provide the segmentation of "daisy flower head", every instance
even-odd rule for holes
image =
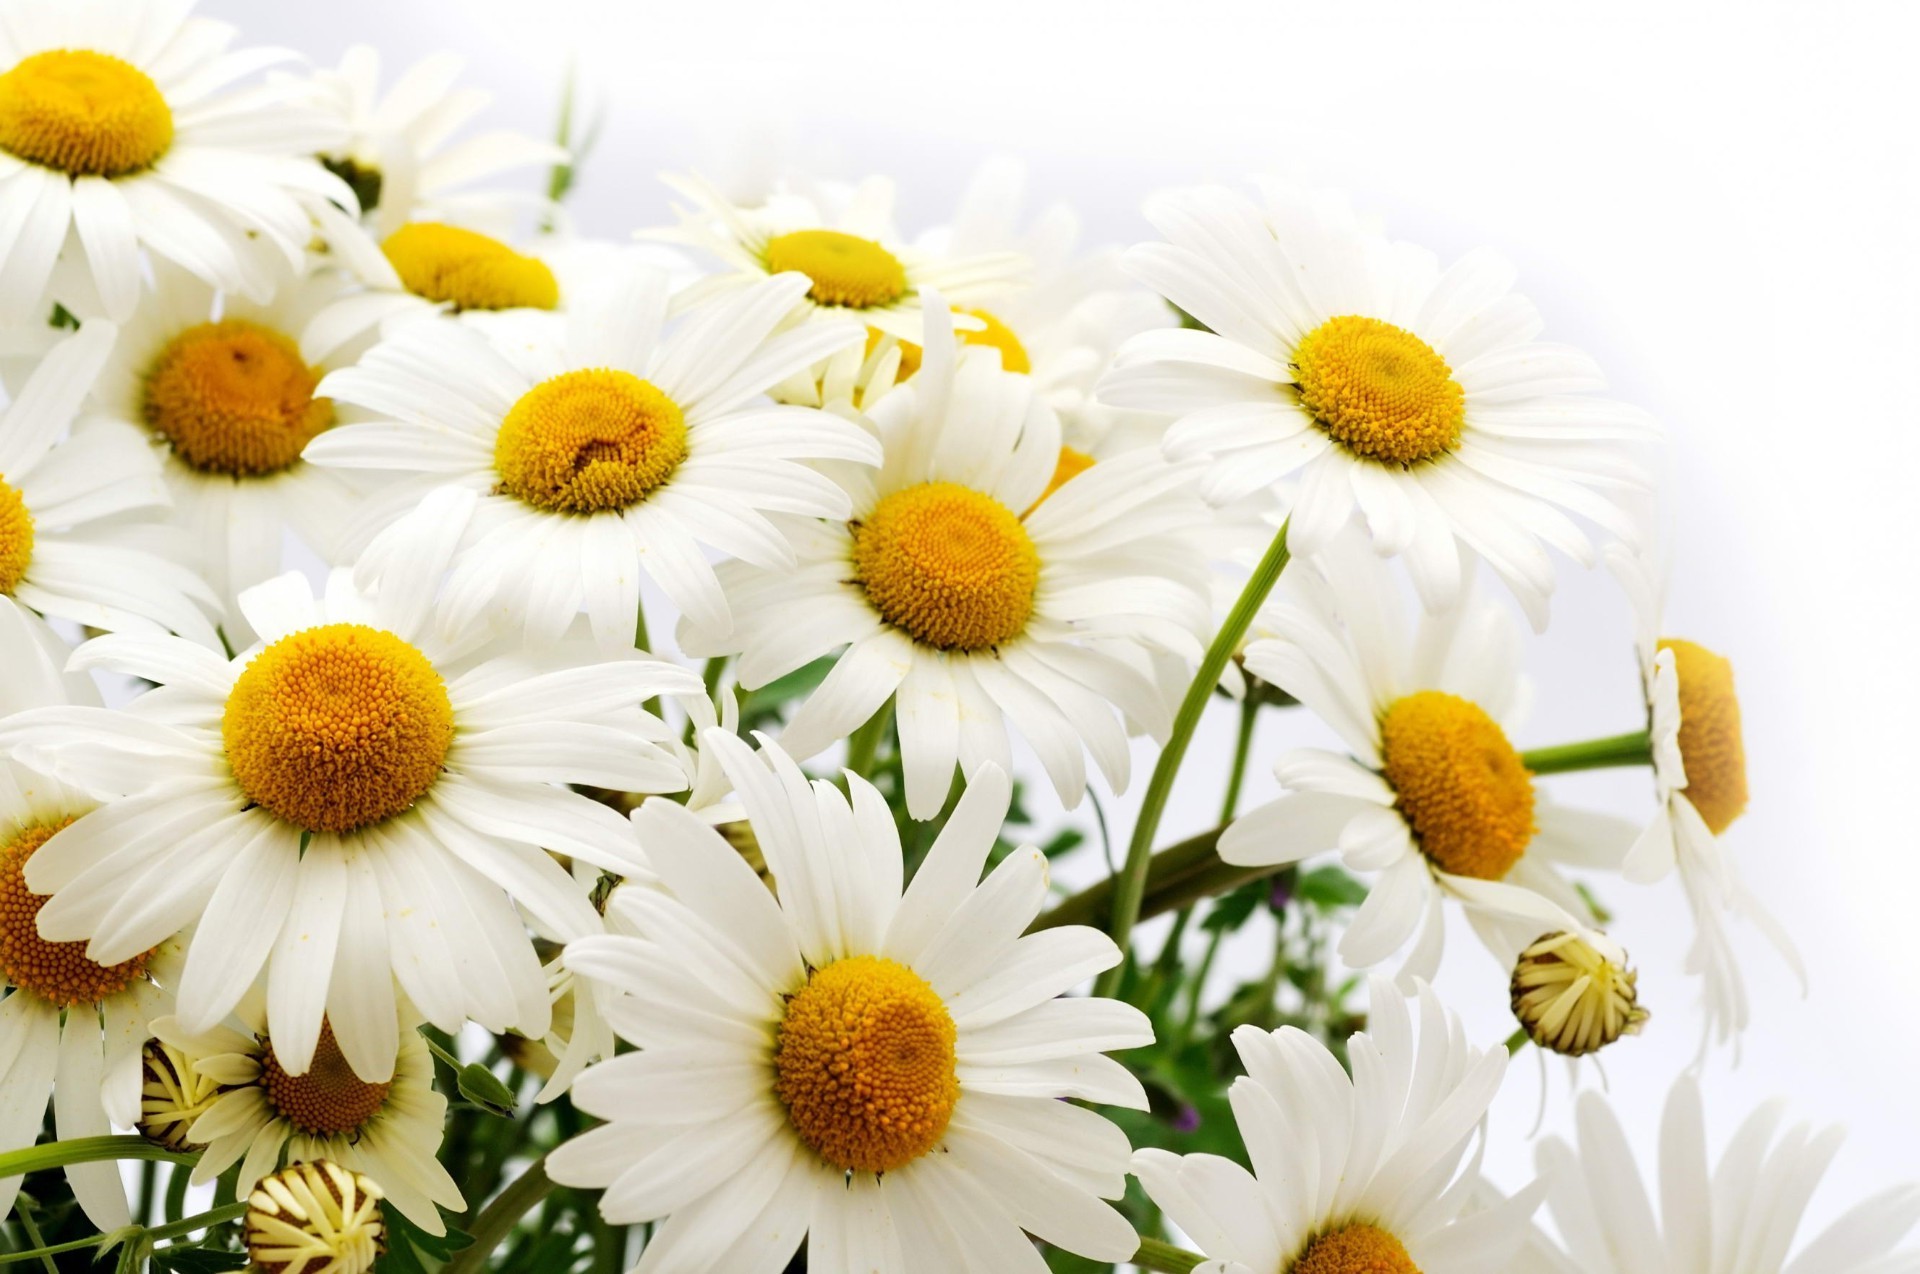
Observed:
[[[297,266],[311,236],[314,216],[333,204],[352,208],[354,193],[313,158],[340,141],[339,125],[307,102],[292,81],[233,85],[290,53],[229,48],[235,31],[224,23],[191,16],[191,5],[160,0],[17,0],[0,20],[0,225],[7,227],[5,266],[0,268],[0,322],[44,321],[56,301],[77,313],[129,318],[141,298],[142,251],[173,262],[220,288],[264,301],[285,269]]]
[[[242,593],[240,603],[261,641],[231,660],[179,639],[139,636],[97,638],[74,654],[75,668],[117,670],[158,684],[123,710],[44,707],[0,722],[0,746],[106,802],[73,822],[27,867],[28,886],[53,896],[40,911],[40,931],[52,941],[87,941],[88,958],[112,965],[194,924],[179,988],[179,1014],[190,1032],[217,1024],[264,971],[267,1021],[290,1073],[305,1073],[328,1019],[346,1058],[365,1080],[387,1081],[394,1057],[396,983],[435,1025],[451,1031],[470,1018],[494,1030],[546,1031],[547,987],[518,906],[541,931],[560,940],[600,928],[589,900],[547,851],[617,868],[633,857],[627,820],[566,786],[574,783],[650,792],[683,785],[680,768],[648,739],[647,697],[698,691],[697,676],[648,658],[590,663],[575,641],[530,653],[488,644],[483,629],[444,642],[426,622],[446,556],[443,544],[369,597],[336,570],[321,598],[295,573]]]
[[[1207,187],[1156,198],[1147,213],[1168,242],[1137,246],[1124,259],[1132,273],[1208,328],[1147,333],[1127,344],[1099,392],[1112,405],[1180,413],[1165,438],[1170,456],[1211,458],[1204,490],[1215,501],[1229,502],[1291,475],[1299,476],[1289,538],[1295,557],[1313,556],[1358,512],[1381,556],[1401,556],[1429,610],[1449,605],[1464,582],[1463,548],[1485,559],[1516,595],[1536,627],[1544,627],[1554,572],[1547,546],[1591,564],[1592,542],[1570,513],[1625,539],[1635,531],[1618,500],[1651,487],[1653,478],[1634,451],[1656,433],[1638,411],[1591,396],[1603,383],[1595,363],[1577,350],[1537,340],[1542,324],[1531,303],[1512,291],[1514,269],[1487,252],[1474,252],[1443,271],[1431,253],[1362,228],[1351,212],[1326,200],[1273,191],[1265,208],[1234,192]]]
[[[1678,1078],[1668,1097],[1660,1129],[1658,1211],[1635,1161],[1620,1117],[1605,1098],[1590,1089],[1578,1098],[1576,1144],[1551,1136],[1537,1146],[1537,1165],[1551,1183],[1547,1206],[1564,1247],[1537,1235],[1525,1258],[1507,1267],[1514,1274],[1887,1274],[1920,1268],[1920,1247],[1896,1248],[1920,1220],[1920,1184],[1899,1184],[1857,1204],[1810,1240],[1795,1245],[1807,1206],[1841,1145],[1841,1130],[1800,1125],[1781,1132],[1784,1102],[1760,1106],[1743,1122],[1711,1169],[1702,1099],[1695,1076]]]
[[[1189,536],[1193,510],[1179,497],[1192,472],[1148,452],[1115,458],[1055,484],[1061,451],[1058,421],[1023,376],[1006,373],[992,355],[954,345],[939,303],[926,311],[931,338],[924,368],[869,411],[886,455],[877,473],[850,472],[851,515],[796,530],[797,569],[770,571],[742,561],[720,567],[737,619],[730,637],[688,615],[680,630],[681,649],[696,655],[739,653],[739,683],[750,690],[845,646],[846,652],[781,733],[784,747],[803,760],[854,731],[893,697],[910,813],[928,819],[940,810],[957,767],[969,773],[988,761],[1009,768],[1009,724],[1032,743],[1062,799],[1076,804],[1086,787],[1086,751],[1117,790],[1129,779],[1126,721],[1163,735],[1170,713],[1152,678],[1148,654],[1160,648],[1197,661],[1206,604]]]
[[[371,1178],[391,1205],[417,1226],[435,1235],[446,1232],[437,1207],[460,1211],[466,1206],[459,1188],[436,1158],[446,1122],[447,1099],[433,1087],[433,1058],[410,1007],[398,1002],[382,1080],[369,1080],[346,1058],[329,1022],[322,1025],[311,1059],[297,1071],[277,1044],[257,994],[242,1001],[234,1018],[197,1033],[172,1016],[154,1022],[155,1035],[190,1059],[197,1074],[220,1084],[222,1091],[186,1131],[187,1141],[206,1148],[192,1174],[194,1183],[208,1183],[238,1164],[237,1190],[244,1196],[283,1165],[327,1161]]]
[[[87,955],[84,943],[43,939],[35,923],[47,899],[25,883],[26,869],[58,832],[89,812],[95,804],[83,793],[0,757],[0,1144],[13,1149],[34,1144],[51,1103],[56,1136],[65,1139],[108,1134],[112,1126],[131,1127],[141,1115],[142,1051],[153,1017],[168,1012],[182,961],[178,944],[166,939],[116,962],[98,963]],[[33,708],[99,701],[90,680],[62,673],[67,652],[48,629],[8,599],[0,598],[0,719]],[[91,1220],[105,1232],[129,1224],[130,1210],[114,1163],[68,1165],[64,1170],[76,1198]],[[22,1178],[0,1181],[0,1218],[8,1214]]]
[[[1229,1100],[1254,1171],[1220,1156],[1144,1149],[1134,1152],[1133,1168],[1149,1196],[1209,1259],[1196,1268],[1204,1274],[1480,1274],[1506,1261],[1529,1237],[1528,1218],[1541,1200],[1540,1185],[1489,1208],[1476,1209],[1477,1159],[1468,1161],[1468,1150],[1501,1085],[1508,1059],[1504,1049],[1479,1050],[1467,1043],[1460,1023],[1423,983],[1419,990],[1419,1031],[1407,1002],[1386,978],[1371,981],[1370,1025],[1350,1038],[1351,1078],[1328,1048],[1295,1027],[1268,1032],[1242,1025],[1231,1038],[1247,1072],[1229,1088]]]
[[[297,1164],[263,1179],[249,1197],[244,1229],[249,1254],[255,1266],[266,1274],[369,1274],[386,1249],[386,1229],[382,1208],[383,1191],[369,1177],[327,1161]]]
[[[1623,863],[1623,875],[1637,883],[1652,883],[1677,873],[1695,918],[1696,938],[1687,958],[1688,970],[1703,979],[1706,1041],[1733,1042],[1750,1022],[1751,1005],[1728,921],[1750,922],[1767,938],[1806,988],[1806,971],[1790,935],[1743,883],[1722,838],[1747,807],[1748,781],[1741,711],[1731,660],[1696,642],[1662,635],[1669,567],[1653,554],[1615,543],[1606,550],[1607,563],[1626,592],[1634,615],[1635,645],[1644,689],[1657,810]]]
[[[124,326],[94,389],[92,412],[148,437],[158,457],[175,519],[188,536],[194,568],[212,585],[225,610],[226,637],[236,647],[253,641],[235,601],[239,593],[280,573],[284,534],[290,531],[324,560],[333,560],[340,528],[352,518],[358,493],[343,474],[308,464],[300,456],[307,442],[342,419],[340,407],[315,392],[326,373],[350,362],[348,347],[320,347],[303,340],[316,316],[355,286],[338,271],[312,265],[262,305],[237,295],[223,295],[187,272],[161,264],[154,271],[154,288],[139,312]]]
[[[605,1188],[601,1209],[615,1224],[659,1219],[638,1270],[778,1274],[805,1236],[815,1268],[925,1274],[986,1268],[1039,1273],[1048,1267],[1023,1232],[1098,1261],[1126,1261],[1137,1245],[1131,1226],[1105,1202],[1123,1193],[1127,1138],[1101,1115],[1060,1098],[1145,1108],[1140,1082],[1103,1052],[1148,1044],[1153,1031],[1140,1011],[1114,1000],[1057,997],[1121,958],[1105,934],[1075,925],[1020,937],[1046,900],[1048,866],[1036,849],[1019,848],[979,880],[1011,799],[1007,775],[993,766],[977,772],[921,867],[904,889],[898,831],[875,789],[849,774],[849,792],[806,777],[773,743],[759,753],[719,731],[708,736],[737,789],[778,888],[777,895],[708,825],[672,803],[648,802],[635,817],[662,887],[619,891],[638,936],[600,935],[569,944],[567,964],[619,992],[608,1008],[616,1031],[639,1049],[588,1070],[573,1087],[577,1106],[610,1121],[551,1152],[548,1169],[562,1183]]]
[[[156,526],[131,519],[161,517],[169,497],[142,432],[124,424],[90,418],[81,407],[114,348],[116,328],[105,320],[88,320],[73,334],[63,337],[41,358],[0,413],[0,593],[46,617],[107,630],[167,629],[212,647],[218,640],[206,612],[218,609],[215,596],[192,570],[136,545],[155,537]]]
[[[488,607],[523,622],[535,643],[551,640],[584,606],[595,634],[608,650],[632,648],[643,573],[685,613],[724,633],[731,615],[705,546],[773,571],[792,570],[795,552],[770,514],[844,518],[850,505],[844,490],[810,465],[826,460],[876,464],[880,448],[861,425],[815,409],[768,404],[762,396],[776,382],[861,336],[853,322],[782,327],[807,285],[797,276],[768,279],[698,307],[667,328],[668,276],[635,258],[610,262],[597,287],[562,317],[530,316],[486,327],[444,322],[408,325],[377,344],[355,367],[329,375],[320,391],[379,419],[332,430],[310,443],[306,458],[320,465],[406,475],[403,492],[450,488],[461,493],[458,552],[440,614],[445,624],[464,625]],[[361,564],[364,575],[405,568],[414,537],[386,535]]]
[[[1335,540],[1318,560],[1290,568],[1262,621],[1274,635],[1248,646],[1245,665],[1252,674],[1294,696],[1336,731],[1349,754],[1309,747],[1288,752],[1274,766],[1284,795],[1242,816],[1220,837],[1220,857],[1245,867],[1289,863],[1337,846],[1345,867],[1376,879],[1338,947],[1343,960],[1356,969],[1376,965],[1417,935],[1400,977],[1432,978],[1444,944],[1443,900],[1461,901],[1484,942],[1510,968],[1526,944],[1547,932],[1580,932],[1587,905],[1559,873],[1560,866],[1617,868],[1636,831],[1625,819],[1558,806],[1538,786],[1508,733],[1527,708],[1528,689],[1519,673],[1519,631],[1506,607],[1470,594],[1446,612],[1409,623],[1396,579],[1354,532]]]

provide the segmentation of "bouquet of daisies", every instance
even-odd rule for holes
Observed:
[[[1284,186],[1176,191],[1147,205],[1160,239],[1120,252],[1083,249],[1067,209],[1025,213],[1017,168],[989,163],[944,227],[903,234],[888,183],[782,182],[742,199],[696,177],[671,178],[679,222],[593,240],[560,207],[580,155],[525,135],[471,130],[486,100],[443,58],[390,74],[369,48],[319,72],[170,0],[0,0],[0,1202],[7,1265],[127,1271],[954,1274],[1132,1269],[1240,1274],[1885,1274],[1920,1269],[1914,1188],[1867,1199],[1818,1236],[1797,1233],[1835,1137],[1755,1113],[1710,1170],[1700,1086],[1682,1075],[1663,1113],[1658,1187],[1642,1185],[1613,1105],[1580,1083],[1595,1055],[1653,1023],[1730,1049],[1752,1013],[1732,941],[1745,926],[1799,962],[1723,842],[1748,802],[1739,705],[1728,659],[1664,629],[1658,428],[1546,327],[1493,254],[1443,263],[1327,194]],[[1644,689],[1596,740],[1523,748],[1523,646],[1545,639],[1560,559],[1611,567],[1635,621],[1619,643]],[[1571,1059],[1578,1144],[1541,1139],[1533,1184],[1499,1189],[1480,1172],[1504,1071],[1520,1051]],[[1700,1004],[1643,1006],[1624,942],[1645,888],[1685,893]],[[1475,1040],[1431,986],[1451,928],[1507,970],[1513,1035]],[[1652,818],[1559,804],[1550,775],[1620,765],[1649,774]],[[1161,833],[1175,781],[1221,808],[1213,829],[1178,841]],[[1199,731],[1232,738],[1227,774],[1182,774]],[[1271,957],[1243,983],[1216,956],[1251,933]],[[1272,767],[1279,799],[1242,806],[1251,767]],[[1133,790],[1138,813],[1110,830],[1099,797]],[[1254,747],[1283,732],[1334,746]]]

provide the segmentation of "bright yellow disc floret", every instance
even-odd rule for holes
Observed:
[[[24,867],[33,854],[72,819],[28,826],[0,846],[0,980],[62,1009],[97,1004],[143,978],[151,951],[107,967],[87,958],[85,941],[52,942],[40,937],[36,919],[48,897],[29,891],[24,879]]]
[[[862,310],[889,305],[901,299],[909,291],[905,268],[893,253],[875,241],[833,230],[814,229],[791,232],[773,237],[765,246],[764,261],[770,273],[798,272],[807,276],[811,284],[808,295],[817,304]]]
[[[1431,689],[1400,698],[1385,711],[1380,722],[1383,771],[1421,851],[1439,869],[1457,875],[1498,881],[1518,862],[1534,836],[1534,791],[1531,775],[1497,723],[1472,701]]]
[[[1678,683],[1681,714],[1679,745],[1687,781],[1685,795],[1714,834],[1721,834],[1745,811],[1749,796],[1740,708],[1731,661],[1697,644],[1682,639],[1662,639],[1660,648],[1673,652]]]
[[[956,1028],[943,1002],[925,979],[899,963],[877,956],[844,957],[812,973],[805,987],[789,998],[775,1047],[776,1092],[798,1137],[828,1163],[842,1170],[879,1173],[898,1169],[932,1150],[945,1131],[960,1093],[956,1069]]]
[[[1371,1224],[1357,1223],[1330,1231],[1315,1238],[1287,1269],[1284,1274],[1420,1274],[1401,1241],[1390,1233]]]
[[[688,432],[680,407],[654,385],[622,370],[589,369],[564,373],[535,385],[515,403],[502,423],[495,442],[495,463],[503,491],[535,507],[552,512],[593,513],[629,507],[666,481],[688,456]]]
[[[477,232],[440,223],[414,222],[403,226],[385,239],[381,248],[408,291],[435,302],[448,304],[457,310],[493,311],[520,308],[552,310],[559,304],[559,286],[550,266],[537,258],[517,252],[501,241]]]
[[[881,616],[924,644],[945,650],[979,651],[1005,643],[1021,633],[1033,611],[1040,566],[1039,556],[1018,517],[991,496],[953,482],[930,482],[908,487],[883,498],[869,515],[854,527],[853,560],[855,578]]]
[[[236,476],[257,476],[277,472],[297,463],[306,444],[334,423],[332,400],[313,396],[320,374],[305,363],[295,342],[285,334],[246,320],[231,319],[195,325],[171,339],[154,361],[144,383],[143,412],[147,424],[170,444],[180,461],[203,472]]]
[[[35,537],[34,522],[21,494],[0,475],[0,595],[10,595],[23,580],[32,558]]]
[[[362,625],[341,623],[302,630],[270,644],[244,668],[228,698],[222,722],[226,756],[237,784],[253,802],[295,826],[314,831],[343,832],[360,828],[405,811],[431,786],[440,773],[453,737],[453,712],[443,680],[423,654],[390,633]]]
[[[1443,358],[1416,335],[1389,323],[1369,317],[1349,315],[1329,319],[1303,337],[1293,351],[1292,368],[1299,400],[1321,427],[1353,454],[1378,462],[1404,466],[1436,457],[1459,443],[1464,425],[1464,391]]]
[[[153,80],[142,70],[111,54],[79,49],[56,49],[29,55],[0,76],[0,149],[20,159],[73,176],[123,177],[149,168],[168,152],[174,137],[174,115]]]

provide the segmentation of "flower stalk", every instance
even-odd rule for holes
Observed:
[[[1537,775],[1652,764],[1652,755],[1649,734],[1645,729],[1597,739],[1536,749],[1521,753],[1520,760],[1528,770]]]

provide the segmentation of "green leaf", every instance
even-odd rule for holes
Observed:
[[[463,1066],[458,1075],[458,1087],[462,1096],[479,1106],[503,1117],[511,1116],[515,1107],[514,1093],[485,1064],[474,1062]]]
[[[1200,923],[1201,928],[1207,931],[1237,932],[1253,914],[1255,910],[1270,895],[1271,885],[1265,880],[1255,880],[1239,887],[1219,899]]]
[[[1326,866],[1300,874],[1292,891],[1295,897],[1323,911],[1330,911],[1357,907],[1364,902],[1369,892],[1365,883],[1336,866]]]

